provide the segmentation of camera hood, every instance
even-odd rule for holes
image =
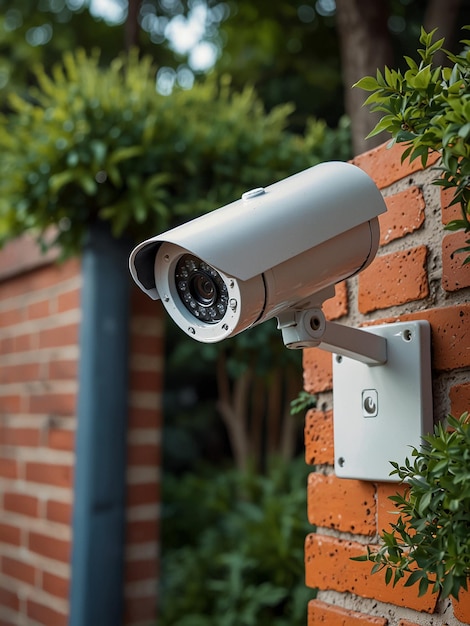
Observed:
[[[384,213],[386,209],[381,193],[367,174],[354,165],[343,162],[328,162],[310,168],[265,188],[258,188],[243,194],[242,198],[223,207],[147,240],[138,245],[133,251],[129,260],[131,274],[139,286],[154,300],[160,297],[155,286],[154,267],[155,256],[160,245],[165,242],[177,245],[219,270],[240,280],[246,281],[296,256]]]

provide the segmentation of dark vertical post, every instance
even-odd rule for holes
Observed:
[[[123,607],[123,575],[125,499],[126,435],[128,403],[128,344],[130,305],[130,283],[127,265],[129,248],[126,242],[112,237],[106,225],[98,224],[90,229],[89,240],[84,250],[82,264],[83,280],[81,310],[80,353],[73,530],[73,543],[69,626],[118,626],[122,623]]]

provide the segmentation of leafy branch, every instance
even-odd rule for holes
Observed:
[[[445,188],[454,190],[451,205],[458,204],[461,209],[461,218],[452,221],[445,227],[449,230],[470,233],[470,39],[465,39],[461,42],[464,48],[461,54],[457,55],[443,49],[443,38],[433,42],[434,30],[429,33],[422,29],[419,41],[424,47],[417,50],[421,59],[419,63],[409,57],[404,57],[409,68],[404,72],[386,67],[383,73],[378,69],[375,77],[363,77],[355,86],[371,92],[365,103],[374,111],[379,111],[385,114],[368,136],[373,136],[385,130],[392,135],[392,143],[403,143],[407,146],[402,155],[402,162],[408,158],[410,162],[419,158],[425,168],[430,153],[438,151],[441,156],[438,177],[432,182]],[[452,65],[452,67],[434,66],[434,55],[442,49]],[[470,253],[470,238],[465,246],[456,251]],[[470,263],[470,254],[464,259],[464,264]],[[465,26],[465,30],[470,30],[470,26]]]
[[[470,422],[468,412],[457,419],[448,415],[447,428],[440,424],[436,426],[433,434],[426,436],[420,450],[413,449],[414,462],[406,459],[404,467],[392,462],[394,468],[391,475],[396,475],[408,486],[404,494],[397,494],[390,497],[400,513],[397,522],[391,524],[392,531],[381,533],[382,544],[377,551],[368,546],[367,553],[355,559],[374,563],[372,573],[384,571],[386,583],[395,585],[400,579],[405,579],[404,586],[419,585],[419,595],[423,595],[430,589],[434,592],[441,592],[444,597],[451,595],[458,599],[460,589],[467,589],[467,581],[470,575]]]

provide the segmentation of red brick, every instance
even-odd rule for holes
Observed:
[[[161,456],[161,449],[159,444],[135,444],[128,446],[127,455],[127,464],[130,466],[160,466]]]
[[[341,607],[328,604],[319,600],[311,600],[308,606],[308,626],[317,626],[321,624],[328,626],[387,626],[388,622],[386,618],[368,616],[362,613],[346,609]]]
[[[18,465],[15,459],[4,458],[0,458],[0,477],[12,479],[18,479]]]
[[[384,188],[399,180],[415,172],[423,169],[421,163],[420,159],[415,159],[411,165],[407,159],[401,164],[401,156],[406,147],[402,144],[394,144],[391,148],[387,148],[388,142],[354,158],[351,162],[369,174],[379,188]],[[429,166],[436,162],[440,155],[436,153],[429,156],[428,165]]]
[[[137,521],[132,521],[127,524],[126,531],[126,540],[127,544],[140,543],[155,541],[158,537],[158,525],[156,520],[139,520]]]
[[[39,332],[39,348],[53,348],[71,345],[75,345],[78,343],[79,333],[79,325],[76,323],[60,326],[56,326],[52,328],[43,330]]]
[[[46,507],[46,517],[48,520],[60,523],[67,525],[70,525],[72,518],[72,506],[70,503],[48,500]]]
[[[461,622],[465,624],[470,624],[470,590],[461,590],[459,594],[459,600],[457,601],[452,597],[452,601],[454,612],[454,616]]]
[[[37,447],[40,443],[40,431],[35,428],[14,428],[0,424],[0,445],[4,445],[24,447]]]
[[[70,559],[71,545],[71,541],[48,536],[37,532],[30,532],[28,545],[30,550],[38,554],[61,562],[68,563]]]
[[[451,201],[452,202],[454,194],[454,189],[449,189],[441,188],[441,198],[442,220],[442,224],[447,224],[451,221],[458,219],[462,219],[462,210],[460,204],[455,204],[450,206]]]
[[[50,309],[50,300],[44,300],[36,302],[30,304],[27,309],[27,319],[34,320],[44,318],[49,316],[51,312]]]
[[[359,543],[317,534],[312,534],[307,537],[305,549],[306,563],[306,582],[307,586],[324,590],[333,590],[341,593],[350,592],[358,596],[430,613],[435,611],[438,595],[429,593],[419,598],[415,587],[406,587],[400,582],[394,587],[385,584],[383,573],[371,575],[371,563],[352,561],[351,558],[365,554],[366,547]]]
[[[131,296],[131,304],[133,316],[145,316],[151,319],[161,320],[165,315],[161,301],[154,301],[145,294],[134,283],[133,285]]]
[[[51,361],[49,364],[49,378],[52,380],[72,380],[76,378],[78,373],[78,364],[77,360],[73,359],[74,360],[65,360]]]
[[[25,383],[23,382],[37,381],[40,377],[40,367],[38,363],[26,363],[28,364],[11,365],[0,367],[0,384]]]
[[[148,621],[152,623],[156,623],[157,611],[157,603],[156,594],[146,596],[130,597],[125,598],[124,617],[124,623],[127,624],[138,623],[144,621]]]
[[[453,233],[445,236],[442,241],[442,285],[445,290],[449,292],[453,292],[470,286],[470,264],[463,265],[466,258],[470,256],[470,252],[454,254],[454,252],[462,247],[469,247],[466,241],[470,236],[462,231]]]
[[[18,594],[9,590],[0,587],[0,606],[6,607],[14,611],[19,611],[19,601]]]
[[[313,394],[332,390],[332,354],[318,348],[309,348],[303,351],[304,385],[305,390]]]
[[[157,389],[162,389],[163,385],[163,371],[154,371],[132,370],[130,378],[130,386],[133,391],[153,391]]]
[[[15,526],[8,524],[4,523],[0,523],[0,543],[4,543],[19,546],[21,542],[21,533],[19,528]]]
[[[334,461],[333,430],[333,416],[332,411],[321,411],[312,409],[307,412],[305,423],[305,430],[304,432],[306,449],[305,454],[306,463],[311,464],[328,464],[332,465]]]
[[[22,400],[19,395],[2,395],[0,398],[0,413],[8,414],[9,413],[13,413],[15,414],[21,412]]]
[[[131,406],[129,409],[128,424],[128,429],[141,428],[145,429],[150,428],[155,428],[160,426],[162,422],[162,416],[159,408],[151,409]]]
[[[0,312],[0,328],[6,328],[12,326],[16,326],[19,322],[23,321],[24,315],[23,317],[23,312],[19,307],[14,309],[5,310]]]
[[[54,596],[64,599],[68,599],[70,582],[67,578],[62,577],[52,574],[48,572],[43,572],[42,581],[42,586],[45,591]]]
[[[145,559],[147,560],[130,561],[125,564],[125,581],[129,583],[132,582],[155,579],[158,577],[158,566],[155,559]]]
[[[9,337],[5,337],[0,340],[0,354],[5,355],[14,353],[30,351],[36,347],[37,333],[27,333],[25,334]]]
[[[31,395],[28,400],[29,404],[29,412],[35,414],[50,414],[62,416],[73,416],[76,412],[76,406],[77,398],[75,393],[43,393],[41,394]]]
[[[133,332],[130,338],[130,350],[133,355],[161,355],[163,351],[163,340],[162,336],[156,335],[151,335]]]
[[[73,481],[73,469],[71,465],[46,463],[40,462],[30,462],[26,464],[26,480],[28,481],[62,487],[72,487]]]
[[[347,314],[349,309],[348,302],[347,283],[344,281],[336,285],[335,290],[335,297],[325,301],[322,308],[325,315],[326,319],[331,320],[339,319],[339,318]]]
[[[426,298],[429,294],[426,267],[427,248],[423,245],[415,248],[377,257],[370,266],[359,275],[358,309],[362,314]]]
[[[376,522],[375,487],[372,483],[363,481],[342,479],[332,475],[327,476],[317,473],[310,473],[308,481],[308,518],[310,523],[317,526],[331,528],[336,530],[355,534],[374,535],[376,531]]]
[[[425,214],[425,203],[423,195],[421,191],[418,187],[410,187],[396,194],[386,197],[385,201],[387,208],[387,212],[379,216],[380,230],[381,234],[380,239],[380,244],[385,245],[396,239],[400,238],[419,229],[424,222]]]
[[[150,504],[154,504],[160,502],[160,487],[159,483],[151,482],[152,483],[134,484],[129,485],[127,489],[127,506],[129,507]]]
[[[39,513],[39,501],[36,497],[24,494],[13,492],[4,493],[3,503],[4,509],[8,511],[31,517],[37,517]]]
[[[450,393],[449,393],[451,404],[451,408],[450,413],[456,417],[460,417],[463,413],[468,412],[470,413],[470,383],[463,383],[465,384],[456,385],[450,389]]]
[[[31,585],[35,585],[37,570],[32,566],[19,560],[5,556],[2,559],[2,571],[5,575]]]
[[[61,293],[57,297],[57,304],[58,312],[61,313],[66,311],[80,309],[81,303],[81,288],[75,288],[73,290]]]
[[[29,618],[47,626],[67,626],[68,620],[67,615],[45,605],[28,598],[27,603],[27,614]]]
[[[64,450],[73,451],[75,447],[75,432],[71,430],[62,429],[58,428],[53,428],[48,431],[47,436],[47,444],[49,448]]]
[[[408,620],[404,619],[403,619],[399,622],[398,626],[418,626],[420,625],[415,622],[412,622]]]

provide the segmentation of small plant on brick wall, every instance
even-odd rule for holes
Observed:
[[[405,72],[387,68],[382,72],[378,69],[376,77],[367,76],[354,85],[372,93],[366,101],[373,111],[384,112],[383,116],[369,136],[385,131],[391,134],[394,142],[403,143],[407,146],[402,155],[402,161],[408,158],[412,161],[419,158],[425,168],[430,152],[438,151],[442,156],[435,184],[452,189],[454,194],[451,204],[458,204],[461,208],[461,218],[452,221],[445,227],[450,230],[463,230],[470,234],[470,40],[466,39],[461,42],[465,49],[459,56],[443,50],[444,39],[433,42],[434,31],[427,33],[423,29],[419,40],[424,48],[417,50],[422,60],[418,63],[409,57],[404,57],[409,69]],[[442,67],[435,64],[435,54],[441,51],[445,53],[452,67]],[[470,238],[464,246],[455,252],[470,252]],[[463,263],[470,263],[469,253]]]
[[[403,578],[405,586],[419,585],[419,595],[423,595],[430,589],[434,592],[441,592],[444,597],[451,595],[458,599],[459,591],[466,588],[470,574],[470,417],[466,412],[459,419],[449,416],[447,422],[448,428],[440,424],[435,427],[434,434],[426,436],[421,449],[413,451],[414,460],[406,460],[404,467],[392,462],[393,471],[407,486],[405,493],[390,496],[400,514],[396,522],[391,524],[392,531],[381,533],[383,544],[378,550],[368,549],[367,554],[354,559],[374,562],[372,573],[385,572],[386,583],[394,585]]]

